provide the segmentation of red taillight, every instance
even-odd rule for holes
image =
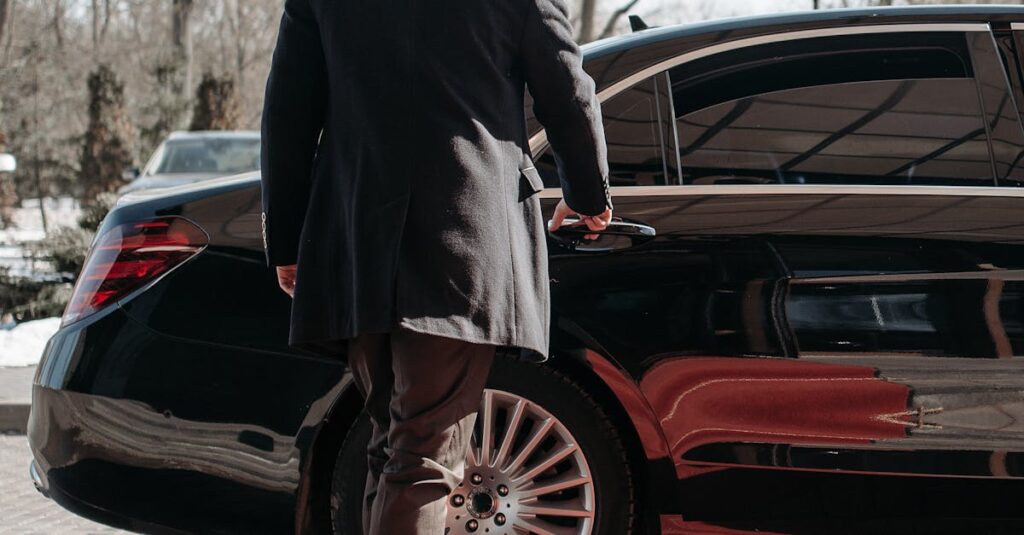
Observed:
[[[119,225],[105,232],[96,239],[88,255],[62,319],[62,325],[66,325],[90,315],[141,287],[198,253],[208,244],[208,236],[200,227],[183,217],[168,216],[155,219]]]

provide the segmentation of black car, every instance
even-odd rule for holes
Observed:
[[[974,6],[831,11],[738,19],[645,30],[586,46],[586,68],[596,81],[605,119],[617,220],[595,241],[570,228],[551,235],[552,358],[538,366],[503,351],[484,397],[464,483],[449,501],[450,533],[581,534],[759,532],[1019,532],[1024,530],[1024,183],[1023,8]],[[29,469],[39,489],[67,508],[103,522],[145,532],[246,533],[357,533],[368,427],[349,373],[339,356],[307,354],[286,346],[290,301],[263,262],[258,175],[250,175],[125,197],[104,221],[58,333],[49,342],[35,380],[29,437],[35,460]],[[532,152],[550,187],[558,184],[543,131],[533,121]],[[539,193],[549,214],[561,192],[553,187]]]

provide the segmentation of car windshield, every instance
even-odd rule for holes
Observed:
[[[166,142],[160,161],[150,174],[200,173],[229,174],[258,170],[260,162],[260,139],[252,139],[202,138],[204,139],[173,140]]]

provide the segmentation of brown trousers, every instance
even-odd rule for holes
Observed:
[[[357,387],[365,398],[365,407],[372,424],[372,434],[367,453],[369,470],[366,483],[362,520],[364,533],[371,535],[444,535],[447,497],[463,479],[466,455],[483,390],[495,353],[495,347],[399,329],[388,333],[361,334],[349,341],[349,360]]]

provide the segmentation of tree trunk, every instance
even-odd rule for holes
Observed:
[[[9,17],[11,0],[0,0],[0,42],[3,42],[3,39],[7,24],[8,17]]]
[[[597,0],[582,0],[580,14],[580,27],[579,34],[577,39],[580,44],[587,43],[593,40],[594,33],[595,13]]]
[[[37,133],[34,142],[33,173],[39,205],[42,226],[45,235],[49,236],[48,227],[48,223],[44,200],[45,195],[43,185],[41,169],[40,137],[38,133],[40,130],[40,117],[39,94],[40,84],[39,79],[38,64],[33,65],[33,107],[32,116],[34,129]]]
[[[53,28],[58,50],[63,52],[64,44],[64,35],[63,24],[65,16],[65,9],[64,0],[55,0],[54,7]]]
[[[111,0],[104,0],[104,14],[103,23],[100,32],[100,42],[103,42],[108,32],[112,11]]]
[[[100,19],[100,11],[99,0],[91,0],[92,20],[92,43],[94,52],[97,52],[99,47]]]
[[[15,7],[14,0],[0,0],[0,2],[3,2],[7,18],[10,22],[6,24],[9,28],[6,37],[6,43],[4,46],[4,62],[9,58],[13,44],[15,31],[13,22],[15,17]]]
[[[194,0],[173,0],[172,15],[172,43],[175,49],[176,57],[184,71],[184,85],[181,89],[181,94],[186,94],[192,86],[192,55],[193,49],[191,31],[191,18],[194,6]]]
[[[245,83],[244,72],[247,59],[246,56],[245,41],[241,34],[241,30],[235,34],[236,54],[236,79],[239,87],[243,87]],[[236,18],[240,30],[244,15],[242,6],[243,4],[242,0],[236,0]]]

